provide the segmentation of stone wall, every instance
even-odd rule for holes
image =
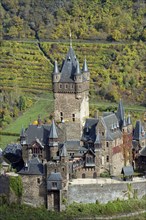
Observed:
[[[9,183],[9,177],[2,175],[0,175],[0,195],[3,194],[4,194],[8,196],[10,192]]]
[[[33,206],[39,206],[37,207],[44,205],[42,206],[46,205],[46,200],[45,202],[46,194],[46,189],[45,182],[42,176],[32,175],[33,176],[22,175],[23,189],[23,203],[29,204]]]
[[[95,203],[97,199],[100,203],[106,203],[109,201],[116,200],[117,198],[122,199],[127,199],[128,197],[127,191],[128,193],[127,183],[130,183],[128,182],[121,182],[123,183],[104,184],[91,184],[69,185],[68,196],[68,203],[70,204],[74,202],[83,203]],[[144,182],[129,182],[133,185],[132,186],[133,191],[134,189],[137,190],[138,196],[140,198],[145,195],[146,195],[146,181],[142,181]]]

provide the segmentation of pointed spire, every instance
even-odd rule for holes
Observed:
[[[126,118],[124,116],[123,127],[126,127],[127,123],[126,122]]]
[[[121,98],[120,100],[117,111],[117,117],[119,121],[119,124],[120,128],[121,128],[124,122],[124,109],[123,104]]]
[[[55,60],[54,67],[53,75],[54,74],[58,74],[59,73],[57,60]]]
[[[80,70],[79,61],[77,60],[76,72],[75,75],[79,75],[81,73]]]
[[[23,126],[22,127],[20,136],[23,137],[27,136],[25,134],[25,130]]]
[[[58,138],[58,136],[56,126],[54,121],[53,119],[52,124],[50,130],[49,138],[51,139]]]
[[[136,140],[140,140],[142,136],[141,135],[142,127],[140,119],[139,121],[136,121],[136,125],[134,131],[133,139]]]
[[[127,118],[127,124],[130,125],[131,123],[131,118],[130,113]]]
[[[86,60],[86,57],[85,57],[82,70],[84,71],[82,72],[88,72],[88,68]]]
[[[61,151],[61,157],[66,157],[67,156],[67,152],[66,145],[64,144]]]

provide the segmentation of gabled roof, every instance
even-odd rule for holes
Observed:
[[[51,125],[50,130],[49,138],[53,139],[58,138],[58,136],[56,126],[54,120],[53,120]]]
[[[38,158],[39,157],[34,157],[34,158],[27,162],[26,166],[21,169],[18,173],[18,174],[27,175],[43,175],[44,173],[43,165]]]
[[[122,169],[121,173],[125,175],[126,176],[132,176],[134,172],[133,167],[131,166],[124,166]]]
[[[145,132],[142,126],[141,121],[137,121],[136,124],[134,131],[133,138],[133,140],[138,140],[145,139],[146,137],[145,136]]]
[[[107,142],[108,140],[111,141],[117,138],[121,138],[122,133],[121,132],[118,125],[118,120],[115,114],[113,113],[111,114],[110,114],[104,117],[102,117],[102,121],[104,122],[106,133],[106,138]],[[114,128],[113,126],[114,124]]]
[[[62,181],[63,180],[60,172],[56,172],[55,174],[55,172],[51,172],[51,173],[48,178],[47,181]]]
[[[36,140],[36,138],[40,140],[40,142],[44,145],[48,143],[48,141],[50,130],[50,125],[40,125],[42,126],[34,125],[29,125],[29,126],[26,131],[26,144],[28,144],[28,145],[32,143],[32,142]]]

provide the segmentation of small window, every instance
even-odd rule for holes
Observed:
[[[107,162],[109,162],[109,156],[107,156],[106,159]]]
[[[60,118],[62,122],[63,120],[63,112],[60,112]]]
[[[104,132],[102,132],[102,136],[104,136]]]
[[[109,147],[109,142],[106,142],[106,146]]]
[[[62,88],[62,84],[59,84],[59,88],[61,89]]]
[[[69,88],[68,87],[68,84],[65,84],[65,89]]]
[[[75,114],[72,114],[72,120],[75,121]]]
[[[63,167],[62,169],[63,173],[65,169]]]
[[[74,85],[72,83],[71,86],[72,90],[74,87]]]
[[[40,184],[40,178],[37,178],[37,183]]]
[[[57,182],[52,182],[52,186],[53,188],[57,188]]]

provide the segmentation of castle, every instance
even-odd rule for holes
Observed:
[[[62,210],[62,202],[63,198],[67,198],[67,194],[69,181],[73,178],[96,178],[105,173],[111,176],[120,175],[123,167],[132,163],[132,145],[133,131],[130,114],[126,119],[123,105],[121,99],[116,113],[111,112],[107,112],[100,116],[97,115],[93,118],[89,118],[89,88],[90,74],[87,63],[86,57],[83,63],[82,70],[71,44],[70,43],[69,49],[60,69],[58,67],[57,61],[55,61],[52,77],[54,100],[55,107],[54,112],[54,118],[51,125],[42,123],[41,118],[38,118],[37,126],[32,124],[26,129],[22,129],[20,136],[20,144],[15,146],[15,148],[22,148],[22,156],[24,164],[18,171],[18,174],[21,175],[24,187],[24,194],[23,198],[24,202],[29,203],[33,202],[36,206],[45,205],[48,210]],[[139,130],[140,123],[135,131],[134,139],[135,146],[134,157],[136,157],[137,148],[141,140],[141,146],[145,146],[145,134],[141,127]],[[136,131],[140,130],[140,134]]]

